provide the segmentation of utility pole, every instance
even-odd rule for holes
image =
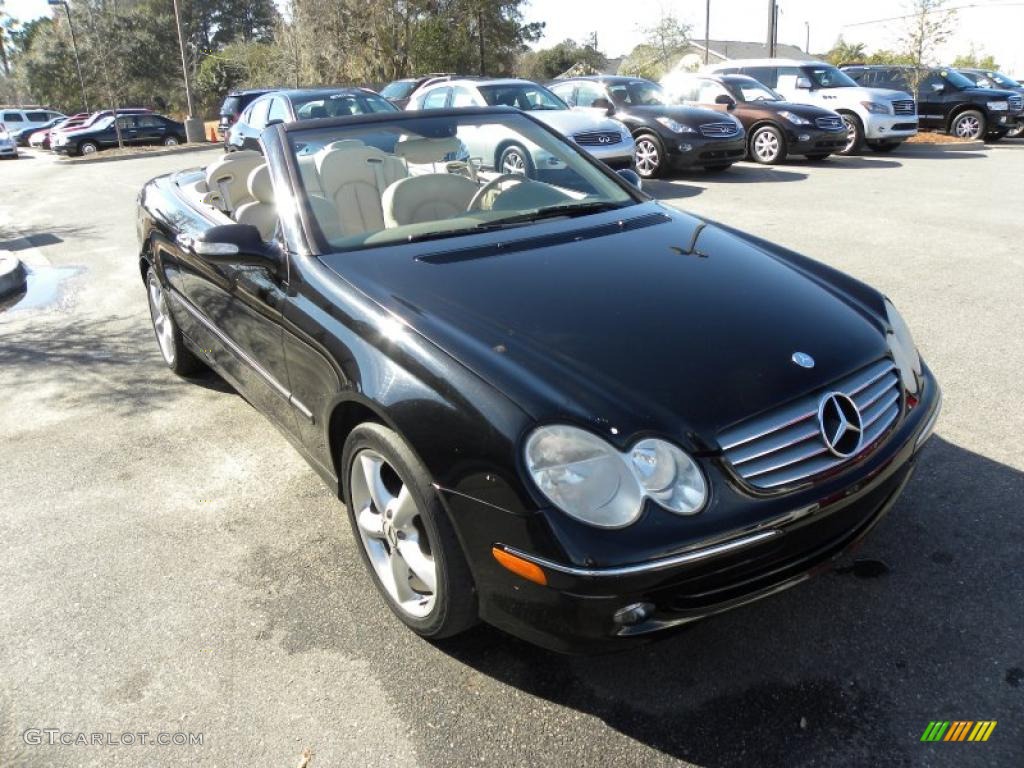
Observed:
[[[810,53],[810,26],[808,21],[805,21],[806,36],[805,49],[805,53]]]
[[[483,11],[483,4],[478,5],[477,14],[479,42],[479,74],[482,78],[485,74],[485,47]]]
[[[90,110],[87,98],[85,85],[81,67],[78,48],[72,20],[66,0],[47,0],[48,4],[52,6],[63,6],[65,11],[69,27],[69,30],[72,41],[78,77],[80,82],[83,110],[88,113]]]
[[[709,53],[710,31],[710,14],[711,0],[707,0],[706,5],[706,21],[705,25],[704,52],[704,63],[705,65],[709,64]]]
[[[775,41],[776,39],[775,28],[777,21],[777,4],[776,0],[768,0],[768,17],[767,46],[768,57],[772,59],[775,55]]]
[[[6,50],[6,46],[4,38],[5,34],[5,28],[0,24],[0,59],[2,59],[2,64],[5,76],[10,76],[10,70]]]
[[[188,143],[206,141],[202,121],[195,118],[192,95],[190,86],[185,45],[178,0],[173,0],[173,6],[182,64],[188,114],[185,124],[186,140]]]

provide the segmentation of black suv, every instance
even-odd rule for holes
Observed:
[[[226,143],[228,132],[241,115],[244,109],[256,99],[272,90],[268,88],[258,88],[256,89],[237,90],[229,92],[221,106],[219,114],[219,120],[217,130],[219,138]]]
[[[957,70],[979,87],[1008,91],[1013,91],[1024,96],[1024,85],[1012,78],[999,71],[976,68],[961,68]],[[1017,125],[1006,134],[1010,138],[1018,138],[1024,135],[1024,116],[1022,116]]]
[[[997,140],[1007,135],[1018,123],[1024,110],[1024,97],[1015,91],[979,87],[970,79],[953,68],[938,67],[916,69],[919,84],[917,91],[919,121],[921,128],[942,131],[961,138]],[[863,86],[909,90],[915,74],[915,68],[907,66],[872,65],[868,66],[851,66],[842,68],[849,76]]]
[[[625,124],[636,141],[635,166],[638,173],[645,178],[659,177],[668,169],[701,167],[714,171],[725,170],[746,155],[745,132],[741,122],[726,112],[673,104],[673,99],[657,84],[645,79],[621,76],[595,76],[553,81],[548,88],[573,107],[594,109]]]

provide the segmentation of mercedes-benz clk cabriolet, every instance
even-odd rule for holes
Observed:
[[[203,168],[160,177],[146,184],[139,197],[139,266],[160,351],[167,366],[182,376],[211,367],[273,422],[341,498],[372,581],[393,612],[413,631],[432,640],[455,635],[482,620],[542,646],[570,652],[614,649],[779,591],[825,569],[876,525],[904,488],[937,418],[941,393],[898,311],[880,292],[820,262],[649,199],[631,171],[614,172],[525,113],[501,108],[366,115],[272,125],[262,136],[262,152],[237,152]],[[557,170],[508,175],[467,151],[478,133],[502,134],[559,159]]]

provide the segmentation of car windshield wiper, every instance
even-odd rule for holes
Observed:
[[[584,203],[562,204],[543,207],[479,225],[476,229],[490,229],[501,228],[507,225],[535,221],[544,219],[564,216],[569,217],[584,215],[626,207],[622,204],[609,201],[592,201]]]

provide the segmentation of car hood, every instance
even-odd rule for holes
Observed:
[[[651,105],[647,106],[630,106],[627,111],[634,116],[650,121],[660,117],[668,117],[678,122],[695,127],[708,122],[723,122],[723,116],[732,118],[732,112],[724,109],[718,110],[699,107],[680,105]]]
[[[1019,94],[1015,91],[1009,89],[1001,88],[997,89],[980,87],[966,88],[960,92],[973,96],[984,98],[991,100],[1008,99]]]
[[[744,102],[742,106],[751,109],[763,109],[776,113],[787,111],[808,119],[812,119],[820,117],[838,117],[837,113],[824,107],[802,103],[783,101],[762,101],[760,102]]]
[[[847,103],[857,100],[874,100],[883,99],[888,101],[899,100],[912,100],[912,96],[906,92],[890,89],[856,86],[845,86],[836,88],[822,89],[815,91],[827,94],[832,93],[838,94],[841,98],[849,100]]]
[[[576,133],[592,131],[609,131],[624,132],[623,126],[616,120],[577,110],[537,110],[526,113],[548,125],[553,129],[565,136],[571,136]]]
[[[888,353],[881,324],[868,311],[830,286],[726,230],[653,202],[622,211],[537,225],[504,233],[323,256],[324,263],[509,397],[538,421],[568,420],[588,426],[624,444],[647,432],[670,436],[692,451],[715,450],[715,436],[726,427],[839,379]],[[811,370],[790,361],[796,351],[808,353],[817,361]]]

